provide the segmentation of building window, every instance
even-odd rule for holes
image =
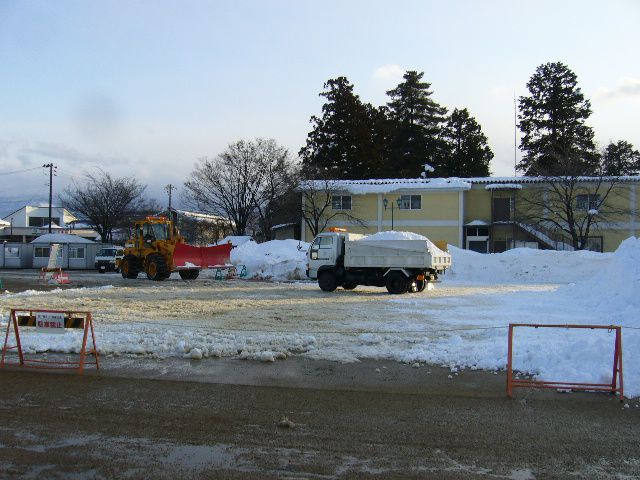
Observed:
[[[400,197],[399,208],[409,210],[421,210],[421,195],[402,195]]]
[[[34,250],[34,257],[39,258],[48,258],[50,255],[50,247],[35,247]],[[58,252],[57,256],[62,259],[62,244],[58,250]]]
[[[4,251],[5,255],[5,258],[19,258],[20,256],[20,247],[12,246],[8,246],[10,247],[5,247]]]
[[[489,228],[485,226],[481,226],[477,227],[473,226],[469,226],[468,228],[467,226],[467,236],[470,237],[485,237],[489,236]]]
[[[598,209],[600,205],[600,194],[580,194],[576,196],[576,210],[587,210]]]
[[[34,256],[37,258],[48,258],[50,253],[50,248],[48,247],[35,247],[34,252]]]
[[[351,210],[352,206],[352,197],[349,195],[332,195],[332,210]]]
[[[49,217],[31,217],[31,215],[28,219],[28,227],[41,227],[49,224]],[[56,224],[56,225],[60,226],[60,217],[52,217],[52,224]]]
[[[85,247],[78,247],[70,246],[69,249],[69,258],[72,259],[84,259],[85,257]]]

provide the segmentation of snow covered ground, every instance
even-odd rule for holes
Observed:
[[[222,282],[202,278],[190,284],[173,277],[167,282],[124,281],[115,276],[102,276],[114,286],[60,291],[11,293],[0,296],[0,310],[6,325],[8,307],[74,308],[91,310],[96,318],[98,345],[103,354],[135,354],[158,357],[167,356],[201,357],[234,356],[271,361],[295,355],[349,362],[362,358],[394,359],[405,362],[426,362],[451,367],[453,379],[458,368],[501,369],[506,367],[508,322],[623,325],[625,392],[632,397],[640,394],[640,239],[630,238],[615,253],[559,252],[518,249],[501,254],[483,255],[450,247],[454,266],[435,290],[399,296],[388,295],[384,289],[360,287],[354,291],[321,292],[314,283],[295,281],[291,283],[238,281]],[[522,328],[515,332],[514,367],[543,379],[567,381],[606,382],[612,377],[613,332]],[[306,244],[292,241],[275,241],[262,244],[245,244],[232,251],[232,261],[247,265],[251,277],[285,280],[304,279]],[[31,352],[67,352],[79,349],[80,332],[57,335],[25,333],[24,347]]]

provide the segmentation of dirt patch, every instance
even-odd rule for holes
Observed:
[[[128,368],[86,376],[0,372],[3,389],[0,405],[0,467],[4,478],[181,478],[192,476],[199,478],[510,478],[514,479],[579,477],[584,478],[636,478],[640,459],[634,440],[640,427],[640,408],[625,409],[616,399],[605,395],[574,394],[522,391],[513,401],[504,398],[504,378],[483,372],[468,372],[452,381],[445,370],[427,367],[415,368],[391,362],[363,362],[354,366],[299,359],[279,363],[278,371],[259,363],[230,360],[200,368],[199,383],[172,380],[175,374],[187,379],[188,363],[168,365],[164,371],[152,367],[142,376],[157,375],[166,379],[124,378]],[[208,383],[207,370],[217,380],[226,375],[228,383]],[[279,385],[289,379],[294,386],[268,386],[280,375]],[[252,378],[251,385],[238,385],[240,378]],[[284,416],[291,424],[286,428],[280,425]]]

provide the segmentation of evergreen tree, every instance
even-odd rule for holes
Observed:
[[[439,137],[442,123],[444,123],[447,110],[435,102],[431,97],[430,84],[422,81],[424,72],[408,71],[403,75],[404,81],[394,89],[387,92],[391,99],[388,105],[390,118],[392,123],[389,164],[398,177],[418,177],[423,170],[423,164],[428,163],[435,164],[437,173],[438,158],[443,154],[443,142]]]
[[[525,153],[517,168],[527,175],[561,175],[577,173],[583,175],[591,175],[597,171],[598,159],[593,139],[594,134],[593,129],[584,124],[592,113],[590,102],[586,100],[577,84],[577,75],[561,62],[540,65],[527,84],[530,96],[519,97],[519,126],[524,135],[519,148]],[[573,172],[562,171],[569,163]]]
[[[490,175],[489,164],[494,155],[487,143],[487,137],[483,134],[480,126],[474,118],[470,116],[467,108],[460,110],[454,109],[442,131],[442,139],[446,142],[447,152],[437,172],[440,176],[471,177],[482,177]]]
[[[312,116],[313,131],[309,132],[306,143],[299,153],[303,163],[303,171],[322,171],[325,178],[340,179],[360,179],[372,178],[379,174],[382,163],[383,145],[379,143],[381,137],[376,131],[376,125],[380,120],[380,112],[370,104],[363,104],[357,95],[353,94],[353,85],[344,77],[327,80],[320,96],[325,97],[326,101],[322,108],[322,118]]]
[[[604,175],[611,176],[617,176],[636,175],[640,174],[640,152],[634,149],[632,144],[626,141],[621,140],[615,143],[610,142],[602,154],[602,164]]]

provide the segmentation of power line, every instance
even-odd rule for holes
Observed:
[[[19,170],[7,172],[0,172],[0,176],[3,176],[15,174],[27,172],[37,170],[38,170],[42,167],[35,167],[31,168]]]

